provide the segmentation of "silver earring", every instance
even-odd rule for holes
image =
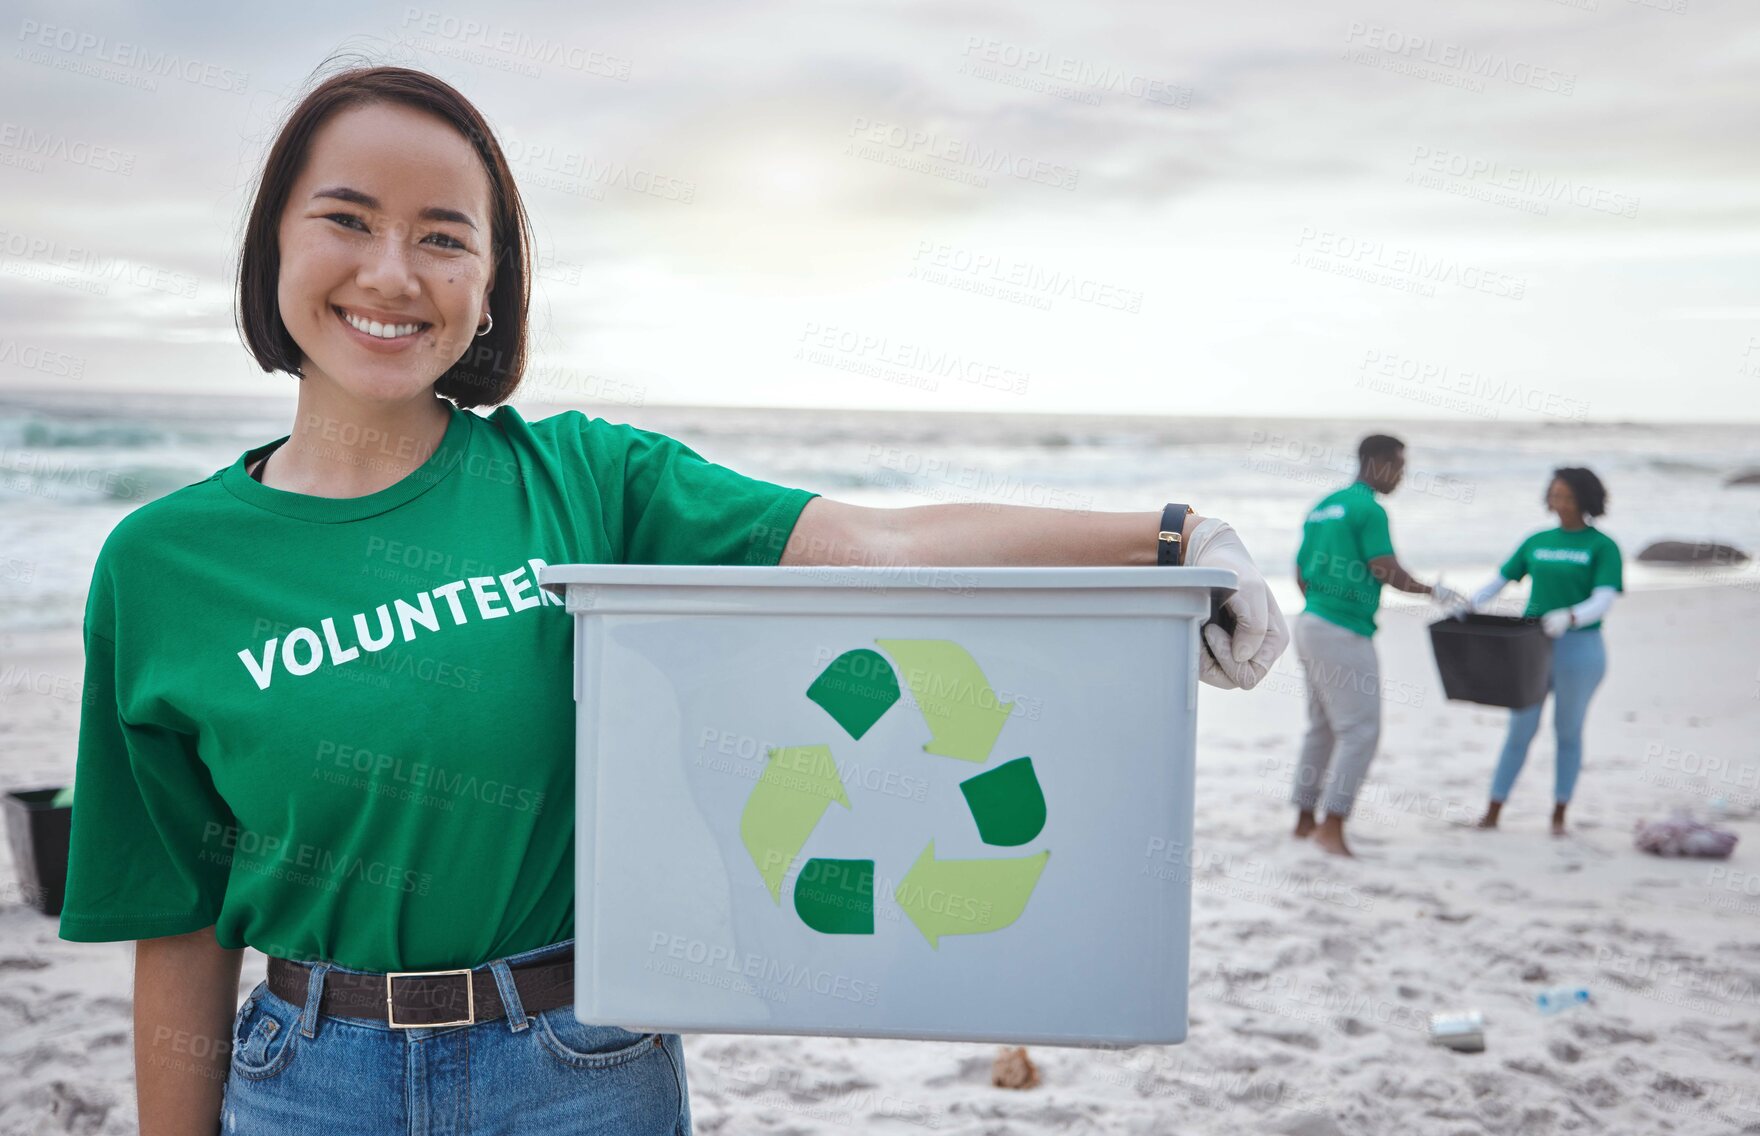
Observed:
[[[491,313],[485,313],[487,321],[486,325],[476,332],[476,336],[480,337],[486,334],[492,329],[493,323],[493,317]]]

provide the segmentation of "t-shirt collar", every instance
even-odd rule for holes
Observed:
[[[440,444],[424,463],[397,482],[374,493],[352,498],[334,498],[302,494],[270,487],[250,477],[247,467],[263,454],[289,440],[291,434],[245,452],[221,474],[222,485],[245,504],[298,519],[322,523],[346,522],[374,516],[409,503],[449,476],[466,455],[477,415],[461,410],[450,401],[441,398],[451,417]]]

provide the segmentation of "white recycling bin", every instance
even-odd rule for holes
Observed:
[[[1084,1046],[1181,1042],[1186,1034],[1198,629],[1238,582],[1228,569],[1132,567],[870,568],[563,565],[544,567],[540,584],[563,597],[574,619],[577,726],[576,1016],[644,1031],[809,1034]]]

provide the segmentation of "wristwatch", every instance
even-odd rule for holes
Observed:
[[[1182,534],[1185,518],[1195,511],[1189,504],[1167,504],[1163,510],[1158,537],[1158,552],[1157,565],[1162,566],[1181,566],[1185,560]]]

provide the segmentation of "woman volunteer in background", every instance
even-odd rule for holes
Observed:
[[[1555,639],[1548,688],[1553,697],[1556,744],[1554,806],[1551,823],[1553,835],[1565,834],[1565,815],[1581,766],[1584,723],[1589,701],[1605,674],[1607,663],[1600,622],[1623,587],[1621,554],[1616,542],[1587,521],[1606,512],[1606,490],[1594,473],[1584,467],[1555,468],[1544,499],[1547,508],[1558,516],[1559,526],[1529,535],[1470,601],[1474,610],[1485,606],[1508,584],[1528,576],[1533,579],[1524,617],[1539,617],[1545,633]],[[1489,804],[1479,827],[1496,828],[1502,808],[1525,761],[1537,730],[1545,697],[1533,705],[1511,711],[1509,729],[1492,782]]]
[[[98,555],[85,610],[86,675],[62,938],[136,942],[134,1000],[138,1100],[142,1135],[417,1132],[688,1133],[691,1124],[681,1038],[577,1021],[573,1012],[574,876],[572,622],[558,598],[535,586],[545,563],[973,565],[1203,564],[1237,571],[1233,632],[1207,624],[1200,676],[1213,686],[1253,687],[1288,644],[1288,631],[1263,579],[1229,525],[1174,506],[1153,513],[1109,513],[981,504],[868,509],[741,475],[665,436],[567,411],[530,423],[508,404],[524,372],[531,261],[526,214],[502,151],[481,114],[456,89],[418,70],[364,66],[325,79],[294,107],[267,154],[240,253],[238,302],[242,336],[260,367],[300,379],[291,435],[246,451],[231,466],[137,509],[116,525]],[[269,954],[268,977],[237,1005],[242,947]]]

